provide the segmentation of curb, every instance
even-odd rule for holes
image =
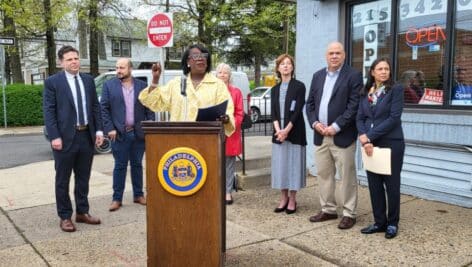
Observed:
[[[43,135],[43,127],[45,126],[32,126],[30,127],[19,127],[1,128],[0,131],[0,137],[3,136],[9,137],[14,136]]]

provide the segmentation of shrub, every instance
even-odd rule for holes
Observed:
[[[250,90],[252,91],[256,86],[255,85],[255,81],[253,80],[252,79],[249,83]]]
[[[10,84],[5,88],[6,102],[7,124],[9,126],[24,126],[41,125],[43,124],[42,99],[43,85]],[[3,92],[0,95],[0,114],[2,125],[4,121]]]

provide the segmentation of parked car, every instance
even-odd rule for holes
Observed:
[[[269,118],[271,114],[271,87],[264,86],[258,87],[253,90],[250,94],[250,113],[251,119],[253,123]]]

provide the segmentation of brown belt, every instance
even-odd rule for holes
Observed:
[[[76,131],[83,131],[88,130],[88,125],[79,125],[81,126],[77,126],[75,127]]]
[[[125,129],[126,132],[129,132],[134,131],[134,127],[132,126],[126,126]]]

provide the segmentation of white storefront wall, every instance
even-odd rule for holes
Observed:
[[[296,63],[296,78],[304,83],[307,89],[306,93],[306,97],[308,97],[312,76],[314,72],[326,66],[326,48],[329,43],[333,41],[340,40],[339,20],[340,10],[338,1],[325,1],[323,2],[310,0],[308,1],[297,1],[297,36],[295,57]],[[307,140],[308,144],[307,151],[307,166],[311,174],[316,174],[316,167],[314,164],[313,130],[307,126]]]

